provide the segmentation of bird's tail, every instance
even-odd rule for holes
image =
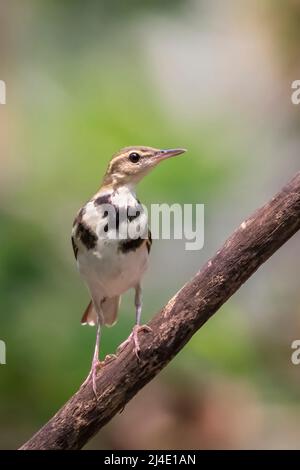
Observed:
[[[113,326],[117,320],[117,316],[121,299],[121,296],[115,296],[117,297],[108,298],[101,302],[101,316],[104,320],[104,324],[108,326]],[[85,311],[81,320],[81,324],[85,325],[86,324],[93,326],[97,323],[97,314],[92,300],[88,305]]]
[[[96,324],[97,320],[97,315],[92,301],[90,301],[90,302],[85,310],[81,320],[81,324],[84,325],[89,324],[87,325],[93,326]]]

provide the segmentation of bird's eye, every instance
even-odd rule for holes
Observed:
[[[135,152],[132,152],[131,154],[130,152],[129,159],[132,163],[137,163],[140,159],[141,158],[139,154]]]

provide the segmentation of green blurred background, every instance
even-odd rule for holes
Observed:
[[[74,393],[88,372],[95,339],[95,329],[80,326],[81,315],[88,302],[87,292],[78,275],[70,242],[70,231],[75,212],[98,188],[109,157],[122,146],[139,144],[160,147],[183,146],[190,151],[182,158],[162,164],[140,185],[138,193],[143,203],[205,203],[205,248],[199,252],[185,252],[184,241],[155,241],[151,265],[144,282],[144,321],[148,320],[216,250],[242,219],[273,195],[299,168],[300,108],[291,104],[291,82],[300,78],[300,3],[296,1],[147,0],[75,1],[0,0],[0,78],[7,84],[7,105],[0,105],[0,302],[0,337],[7,345],[7,365],[0,365],[0,448],[16,448],[24,442]],[[300,366],[291,365],[291,341],[300,338],[299,236],[294,237],[207,323],[163,373],[150,384],[85,447],[94,449],[213,448],[300,448]],[[103,332],[102,355],[111,352],[128,336],[134,320],[133,293],[125,295],[118,325]]]

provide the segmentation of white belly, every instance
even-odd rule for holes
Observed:
[[[100,240],[98,249],[83,252],[78,254],[78,265],[80,273],[85,280],[91,290],[98,289],[104,297],[112,297],[120,295],[129,289],[134,287],[140,282],[143,275],[147,268],[149,256],[145,241],[134,251],[123,253],[118,249],[118,241],[112,240]]]

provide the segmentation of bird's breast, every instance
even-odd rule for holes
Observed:
[[[118,193],[100,194],[90,200],[79,212],[75,220],[72,235],[72,242],[80,273],[86,280],[88,284],[98,282],[108,295],[117,295],[136,285],[140,280],[147,267],[150,248],[148,222],[147,215],[139,201],[131,194]]]

